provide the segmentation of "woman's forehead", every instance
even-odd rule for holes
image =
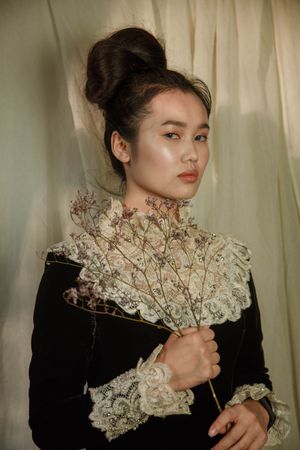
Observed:
[[[158,93],[150,102],[149,113],[141,124],[157,126],[161,126],[171,124],[182,126],[190,124],[208,124],[208,117],[207,112],[202,102],[198,96],[191,92],[184,92],[177,90]]]

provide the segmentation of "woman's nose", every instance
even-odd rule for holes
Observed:
[[[198,152],[196,147],[196,143],[193,141],[188,141],[186,144],[183,154],[183,160],[186,161],[190,160],[196,162],[198,161]]]

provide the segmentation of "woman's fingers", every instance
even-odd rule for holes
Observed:
[[[205,326],[197,327],[192,327],[184,328],[174,332],[175,333],[178,335],[179,332],[181,336],[185,335],[197,332],[199,333],[204,341],[208,341],[214,339],[215,335],[214,331],[208,326],[206,324]]]
[[[206,326],[202,326],[204,327],[200,327],[199,332],[201,335],[202,339],[206,342],[214,339],[215,335],[214,331],[210,328]]]
[[[217,352],[218,347],[217,343],[213,340],[209,341],[206,341],[206,346],[211,353]]]
[[[188,328],[184,328],[179,330],[181,335],[184,336],[182,335],[186,335],[197,332],[200,330],[196,327],[190,327]],[[176,332],[177,334],[177,331]]]
[[[157,362],[161,362],[167,364],[170,368],[172,372],[172,377],[170,381],[170,385],[175,391],[182,390],[204,383],[210,379],[214,378],[220,373],[220,369],[219,365],[220,357],[217,351],[218,347],[214,339],[214,332],[208,327],[190,327],[173,332],[166,341],[160,353],[157,358]],[[178,332],[180,331],[180,337]]]
[[[217,377],[220,374],[221,370],[220,366],[217,364],[216,364],[212,366],[212,376],[208,379],[213,379]]]
[[[216,435],[220,432],[221,429],[226,428],[227,428],[228,425],[233,423],[237,421],[237,417],[238,417],[235,409],[233,408],[227,408],[222,411],[222,412],[213,423],[209,429],[208,433],[210,437],[212,437]]]
[[[226,408],[218,417],[211,426],[209,430],[209,436],[213,437],[219,433],[223,434],[225,428],[229,429],[226,434],[211,450],[249,450],[250,448],[253,450],[260,450],[266,442],[266,431],[260,422],[259,417],[255,413],[255,409],[252,410],[244,404],[240,404],[230,408]]]
[[[218,365],[220,361],[220,355],[216,352],[215,352],[211,354],[211,363],[214,365]]]

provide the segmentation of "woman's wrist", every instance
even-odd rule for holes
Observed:
[[[250,398],[244,401],[244,405],[246,406],[255,413],[259,421],[263,427],[266,431],[268,430],[268,426],[270,421],[270,417],[269,413],[265,407],[263,406],[259,400],[254,400]]]
[[[175,392],[186,389],[184,387],[178,386],[178,382],[177,384],[175,379],[174,381],[174,374],[173,370],[170,366],[170,365],[166,360],[166,353],[164,348],[163,346],[155,361],[155,363],[162,363],[166,365],[170,370],[171,372],[171,376],[169,381],[168,382],[169,387]]]

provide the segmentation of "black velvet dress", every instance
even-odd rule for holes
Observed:
[[[164,418],[151,416],[145,423],[109,442],[101,430],[93,427],[89,418],[93,405],[87,388],[101,386],[128,370],[135,367],[141,356],[145,361],[157,345],[166,341],[169,333],[150,324],[131,321],[110,315],[98,315],[92,312],[85,311],[67,303],[63,298],[64,291],[75,285],[75,281],[81,269],[79,265],[65,265],[59,261],[46,264],[44,273],[39,287],[34,314],[34,329],[32,337],[32,358],[30,366],[30,417],[29,421],[34,441],[38,447],[45,450],[91,449],[157,449],[172,450],[195,447],[200,450],[207,450],[213,447],[220,437],[212,438],[208,437],[208,429],[219,413],[207,382],[193,389],[195,400],[191,408],[192,415],[172,415]],[[241,310],[240,319],[211,326],[215,333],[215,339],[219,347],[221,374],[212,381],[222,408],[230,400],[237,386],[262,383],[271,390],[272,386],[265,365],[262,344],[262,334],[259,310],[253,281],[250,274],[249,284],[251,299],[251,306]],[[49,260],[54,260],[50,253]]]

